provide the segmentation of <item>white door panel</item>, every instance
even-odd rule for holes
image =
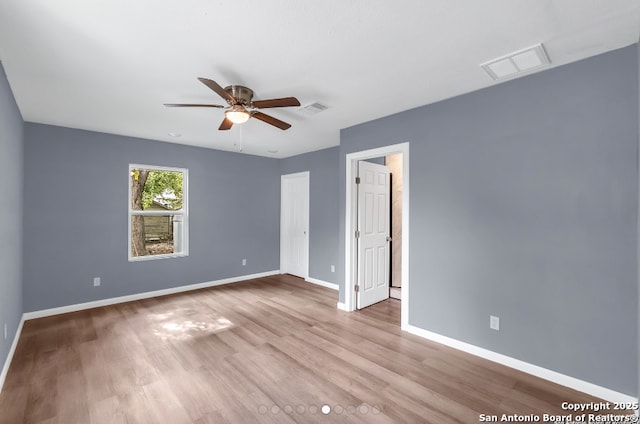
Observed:
[[[308,278],[308,250],[309,200],[309,172],[285,175],[281,176],[281,272],[298,276],[304,278]]]
[[[389,171],[386,166],[361,161],[358,165],[360,180],[358,187],[358,222],[359,236],[357,240],[358,250],[358,277],[359,289],[357,297],[357,307],[362,308],[389,298],[389,265],[390,257],[389,252],[390,220],[390,184]]]

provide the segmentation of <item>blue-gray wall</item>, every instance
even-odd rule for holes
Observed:
[[[22,290],[22,220],[23,188],[23,121],[16,104],[1,63],[0,64],[0,181],[2,181],[2,207],[0,207],[0,371],[6,359],[23,313]],[[6,322],[8,329],[8,337],[4,341],[3,332],[3,327]]]
[[[339,220],[339,185],[339,146],[283,159],[280,162],[282,175],[306,171],[310,172],[309,261],[309,276],[327,282],[338,283],[337,272],[331,273],[331,265],[337,266],[339,262],[338,250],[340,239],[338,224]]]
[[[415,326],[630,395],[638,395],[638,301],[637,250],[638,162],[638,47],[629,47],[343,130],[340,149],[340,211],[344,210],[345,154],[410,141],[410,324]],[[500,316],[500,331],[489,330],[489,315]],[[344,215],[340,215],[340,230],[344,231]]]
[[[24,308],[26,312],[210,281],[279,269],[279,208],[280,172],[278,160],[241,154],[44,125],[25,123],[24,262]],[[128,163],[181,167],[189,169],[189,186],[190,240],[188,257],[136,262],[128,262],[127,225]],[[92,277],[101,277],[102,285],[94,289]],[[247,258],[247,266],[240,265],[243,258]]]

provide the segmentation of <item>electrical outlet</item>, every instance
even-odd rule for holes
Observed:
[[[96,287],[100,286],[101,284],[101,279],[100,277],[97,277],[93,278],[93,286]]]
[[[8,336],[8,328],[6,322],[4,325],[4,340],[6,340]]]
[[[242,266],[246,266],[247,262],[247,259],[242,259]]]
[[[331,265],[331,272],[334,273],[335,271],[335,265]]]
[[[499,331],[499,317],[495,316],[490,316],[490,328],[494,330]]]

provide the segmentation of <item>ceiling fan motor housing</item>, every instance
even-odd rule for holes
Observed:
[[[250,106],[254,92],[249,88],[244,86],[236,85],[232,85],[224,88],[224,90],[230,94],[231,96],[235,98],[237,102],[234,104],[240,104],[246,106]]]

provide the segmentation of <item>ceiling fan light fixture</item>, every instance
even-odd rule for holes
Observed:
[[[225,112],[225,117],[235,124],[240,124],[246,122],[250,117],[249,112],[243,107],[239,105],[235,105]]]

